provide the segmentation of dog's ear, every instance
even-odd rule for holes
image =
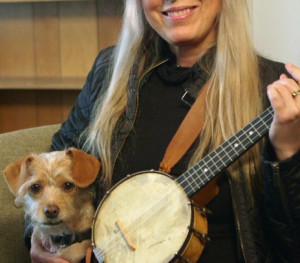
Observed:
[[[93,183],[98,175],[100,167],[100,163],[98,159],[94,156],[93,156],[75,148],[69,148],[66,153],[72,160],[72,175],[75,182],[78,186],[83,188],[88,186]]]
[[[29,166],[32,162],[34,158],[31,154],[26,156],[25,156],[18,160],[9,164],[4,170],[3,173],[10,190],[15,196],[19,196],[24,194],[25,193],[20,194],[19,191],[20,187],[25,183],[30,176],[28,172],[28,168]]]

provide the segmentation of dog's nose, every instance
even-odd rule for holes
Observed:
[[[48,218],[52,219],[57,217],[59,213],[59,207],[56,205],[49,205],[44,208],[44,213]]]

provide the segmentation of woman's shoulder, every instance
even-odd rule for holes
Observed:
[[[95,67],[105,67],[111,64],[112,63],[113,55],[115,48],[115,46],[110,46],[101,50],[98,54],[95,60],[95,64],[94,62]]]
[[[92,68],[90,71],[88,76],[83,90],[87,92],[92,100],[94,100],[97,98],[100,91],[103,87],[106,80],[107,80],[109,69],[112,64],[113,60],[113,53],[115,48],[114,46],[110,46],[100,51],[95,60],[94,61]]]
[[[276,61],[260,56],[258,58],[259,70],[260,76],[263,86],[266,86],[270,84],[276,80],[278,80],[281,74],[287,74],[287,72],[285,68],[285,65],[281,62]]]

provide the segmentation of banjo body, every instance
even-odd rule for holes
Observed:
[[[113,187],[111,191],[106,194],[96,211],[92,228],[92,240],[94,253],[98,261],[107,263],[118,262],[130,263],[139,262],[149,263],[158,262],[196,262],[201,254],[204,247],[205,239],[207,232],[207,222],[206,218],[200,211],[190,200],[181,186],[167,174],[161,172],[151,171],[137,173],[129,176]]]
[[[152,263],[179,262],[192,263],[196,262],[202,253],[207,236],[207,221],[203,212],[188,198],[208,188],[208,192],[212,192],[209,186],[220,172],[230,165],[264,136],[268,132],[274,113],[270,106],[262,113],[226,141],[181,175],[175,181],[167,174],[154,171],[139,172],[129,176],[121,181],[108,192],[102,200],[95,214],[92,226],[92,235],[93,251],[99,262],[112,263],[120,262],[125,263]],[[196,203],[200,203],[195,199]]]

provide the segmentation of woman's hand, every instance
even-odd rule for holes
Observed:
[[[273,146],[278,159],[282,160],[290,157],[300,149],[300,93],[300,68],[290,64],[286,64],[285,66],[287,70],[295,80],[289,78],[284,74],[280,75],[280,79],[269,85],[267,92],[275,114],[270,128],[269,135],[270,140]],[[293,97],[293,92],[295,93]]]
[[[31,249],[30,253],[31,257],[31,262],[34,263],[70,263],[70,262],[64,259],[56,257],[56,256],[47,252],[38,241],[33,238],[32,237],[31,244]]]

